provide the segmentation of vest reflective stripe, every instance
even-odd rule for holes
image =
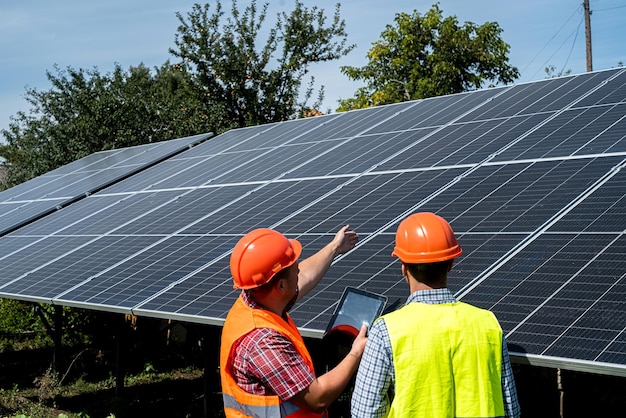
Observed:
[[[502,332],[499,324],[492,313],[461,302],[449,304],[437,304],[411,303],[402,308],[383,317],[388,330],[391,343],[395,374],[395,396],[390,406],[388,417],[422,416],[427,417],[504,417],[501,377],[502,351]]]
[[[292,416],[300,410],[298,406],[290,402],[286,402],[275,405],[259,406],[239,404],[232,395],[223,394],[224,407],[232,410],[232,414],[238,411],[244,414],[243,416],[270,418],[278,418]]]
[[[283,402],[276,396],[266,396],[250,394],[239,387],[233,377],[230,368],[232,364],[231,357],[234,352],[234,347],[237,341],[255,328],[267,328],[275,330],[291,340],[299,353],[304,359],[310,370],[314,372],[312,359],[297,328],[289,316],[287,316],[287,322],[280,317],[268,311],[260,309],[253,309],[246,305],[241,296],[240,296],[233,305],[226,319],[222,332],[220,355],[220,371],[225,412],[227,417],[290,417],[294,418],[305,417],[322,417],[326,414],[317,414],[301,408],[290,402]]]

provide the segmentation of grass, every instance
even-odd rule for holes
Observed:
[[[157,338],[143,336],[128,341],[121,353],[125,368],[123,390],[117,390],[115,373],[116,367],[115,345],[112,339],[106,344],[76,347],[64,347],[64,351],[58,355],[58,372],[52,371],[53,350],[49,339],[27,337],[22,340],[18,338],[0,339],[0,418],[93,418],[147,416],[188,417],[223,417],[221,394],[214,387],[218,375],[217,370],[205,380],[204,371],[207,352],[196,343],[183,345],[166,343],[156,332]],[[205,401],[205,385],[207,394]]]
[[[144,372],[125,376],[124,387],[121,395],[116,394],[116,385],[114,376],[98,381],[90,381],[80,377],[68,382],[62,382],[59,376],[49,371],[33,380],[32,384],[23,386],[15,385],[9,389],[0,389],[0,417],[18,417],[49,418],[66,417],[70,418],[140,416],[156,416],[183,417],[202,416],[203,408],[203,370],[191,367],[173,369],[161,372],[154,370],[150,364]]]

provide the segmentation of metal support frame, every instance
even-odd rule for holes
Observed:
[[[114,337],[115,349],[115,396],[118,397],[122,396],[124,392],[124,383],[125,371],[123,361],[124,346],[126,339],[124,336],[126,328],[125,327],[125,323],[123,320],[118,322],[115,328],[115,333]]]

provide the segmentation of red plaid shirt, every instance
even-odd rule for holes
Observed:
[[[286,401],[309,386],[314,381],[315,376],[290,340],[275,330],[264,328],[257,328],[241,338],[236,347],[233,365],[233,375],[239,387],[252,394],[268,396],[277,395],[282,401]],[[243,291],[243,299],[251,308],[262,309],[255,301],[248,297],[247,293]]]

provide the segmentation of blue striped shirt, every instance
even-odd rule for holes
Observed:
[[[395,379],[391,344],[385,321],[382,319],[375,322],[369,331],[368,340],[357,374],[356,381],[351,403],[351,411],[352,417],[365,417],[369,418],[384,417],[390,405],[389,390],[393,390]],[[505,417],[516,417],[520,416],[520,411],[514,378],[509,358],[506,341],[503,336],[502,353],[502,371],[501,375],[505,412]],[[408,297],[407,304],[414,302],[431,304],[452,303],[457,301],[448,288],[438,289],[415,292]]]

